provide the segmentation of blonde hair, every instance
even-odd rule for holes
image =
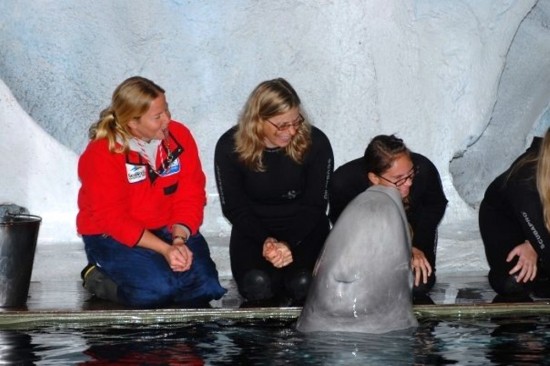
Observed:
[[[164,89],[157,85],[152,81],[142,77],[135,76],[127,79],[118,86],[113,93],[112,98],[111,105],[100,113],[100,117],[98,121],[91,125],[89,131],[89,139],[96,140],[106,138],[109,143],[110,152],[127,153],[129,149],[128,141],[132,138],[128,125],[133,119],[138,119],[148,111],[153,100],[165,93]],[[122,143],[122,148],[116,149],[117,139]]]
[[[265,171],[262,160],[265,147],[264,141],[266,120],[289,111],[294,108],[299,108],[301,103],[297,93],[289,83],[282,78],[261,82],[251,93],[239,118],[237,129],[234,136],[236,145],[235,150],[238,154],[239,158],[246,166],[254,171]],[[311,144],[311,126],[306,118],[288,145],[284,148],[287,155],[295,162],[302,163],[305,154]]]
[[[543,218],[547,230],[550,231],[550,127],[546,132],[538,152],[538,156],[536,178],[537,188],[543,209]]]

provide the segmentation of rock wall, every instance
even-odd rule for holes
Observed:
[[[209,235],[226,236],[230,228],[219,207],[213,172],[213,150],[218,137],[236,122],[237,116],[250,91],[262,80],[281,76],[293,83],[314,123],[327,133],[333,145],[337,166],[361,155],[369,140],[379,133],[397,133],[413,149],[431,158],[439,169],[450,202],[444,223],[450,236],[463,230],[475,231],[476,207],[488,182],[520,153],[533,135],[542,133],[549,125],[550,75],[549,0],[463,1],[443,0],[295,1],[262,2],[249,0],[197,2],[177,0],[158,2],[144,1],[19,0],[0,3],[0,77],[5,83],[0,85],[0,169],[0,201],[17,203],[44,217],[40,238],[43,243],[77,240],[74,224],[78,186],[75,161],[87,142],[87,129],[110,100],[111,93],[119,82],[132,75],[144,75],[165,88],[174,117],[190,126],[198,142],[205,172],[209,199],[203,231]],[[446,257],[465,250],[473,256],[481,255],[476,243],[463,248],[439,248]]]

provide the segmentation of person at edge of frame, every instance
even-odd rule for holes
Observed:
[[[542,298],[550,298],[550,281],[548,277],[550,264],[550,127],[543,137],[534,137],[529,148],[513,162],[507,170],[494,179],[487,188],[479,210],[479,226],[487,261],[490,269],[488,276],[490,284],[497,294],[493,302],[532,302],[531,295]]]

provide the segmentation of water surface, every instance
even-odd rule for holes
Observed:
[[[62,325],[0,331],[0,364],[65,365],[69,364],[92,365],[126,364],[133,365],[353,365],[379,364],[390,365],[457,364],[488,365],[549,364],[550,318],[546,316],[524,316],[462,319],[420,319],[418,328],[409,331],[377,335],[353,333],[326,333],[304,334],[294,330],[295,320],[284,319],[203,321],[155,325],[128,324],[109,326]]]

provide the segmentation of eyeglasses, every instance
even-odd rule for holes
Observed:
[[[298,118],[295,122],[285,122],[279,125],[276,124],[272,122],[268,119],[264,120],[266,121],[276,128],[279,132],[285,131],[292,127],[295,129],[299,129],[304,122],[304,117],[300,114]]]
[[[418,169],[417,167],[413,167],[410,173],[406,176],[395,181],[392,181],[380,175],[376,175],[386,181],[396,186],[396,187],[400,187],[406,183],[409,179],[412,182],[416,174],[418,174]]]

